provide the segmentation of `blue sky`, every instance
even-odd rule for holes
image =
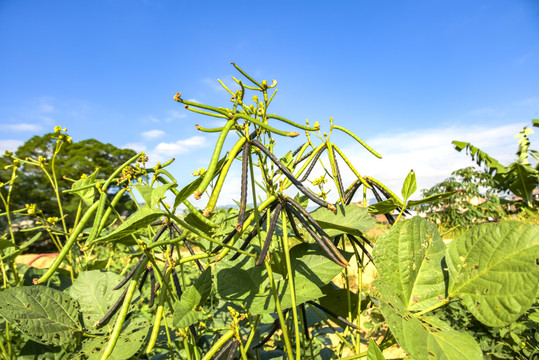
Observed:
[[[326,131],[329,118],[355,132],[385,157],[378,161],[344,136],[337,138],[362,173],[378,178],[398,192],[409,169],[416,170],[420,189],[449,177],[452,170],[472,164],[468,158],[452,149],[451,140],[471,141],[505,162],[512,161],[516,145],[513,135],[539,115],[539,2],[534,0],[444,1],[345,1],[331,2],[313,1],[235,2],[211,1],[73,1],[1,0],[0,9],[0,148],[12,150],[34,134],[43,134],[61,124],[76,141],[89,138],[146,151],[155,162],[176,157],[172,170],[182,185],[190,182],[193,170],[207,166],[217,136],[198,133],[193,125],[214,126],[215,122],[186,111],[172,97],[180,90],[184,98],[227,107],[229,95],[216,83],[218,78],[229,84],[237,74],[230,64],[232,60],[258,79],[277,79],[279,91],[269,110],[300,122],[317,120]],[[222,205],[236,198],[237,168],[233,171]],[[296,148],[299,140],[279,139],[285,148]]]

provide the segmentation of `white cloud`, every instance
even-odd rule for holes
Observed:
[[[122,148],[132,149],[133,150],[137,152],[141,152],[146,151],[146,146],[142,143],[134,142],[132,143],[127,143],[122,146]]]
[[[504,164],[512,162],[517,148],[517,143],[513,136],[520,131],[525,124],[519,123],[495,127],[480,125],[462,125],[445,128],[436,128],[403,132],[395,134],[388,133],[369,139],[365,142],[382,155],[383,159],[377,159],[359,144],[350,144],[342,149],[360,174],[374,177],[386,185],[397,194],[399,194],[404,180],[411,169],[415,171],[418,184],[418,190],[429,188],[448,177],[452,171],[475,164],[465,152],[457,152],[451,142],[455,140],[469,142],[483,150]],[[352,173],[347,171],[343,178],[345,185],[349,185],[354,178]],[[343,163],[339,165],[341,170],[347,166]],[[419,191],[412,198],[420,198]]]
[[[158,138],[163,136],[165,133],[164,131],[156,129],[155,129],[144,132],[142,132],[141,135],[144,138],[149,140]]]
[[[168,156],[174,156],[180,154],[184,154],[194,150],[200,148],[207,146],[207,142],[205,137],[201,136],[194,136],[183,140],[179,140],[175,142],[167,143],[163,142],[157,145],[154,151],[160,154]]]
[[[41,126],[34,124],[23,123],[19,123],[17,124],[6,124],[0,125],[0,128],[10,131],[21,132],[33,132],[41,130]]]
[[[171,110],[167,112],[168,116],[166,117],[164,121],[166,122],[170,122],[177,119],[182,119],[187,117],[187,115],[177,110]]]
[[[55,107],[46,101],[44,100],[43,99],[39,107],[39,110],[44,113],[54,112],[55,108]]]
[[[5,152],[3,151],[8,151],[12,152],[16,151],[18,147],[22,145],[24,142],[20,140],[0,140],[0,151]]]

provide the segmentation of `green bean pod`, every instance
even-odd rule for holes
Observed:
[[[217,201],[224,182],[233,161],[240,151],[247,140],[245,137],[241,137],[230,151],[226,161],[222,169],[209,200],[203,213],[203,217],[209,217],[215,206]],[[204,176],[203,182],[207,179],[211,179],[213,176],[213,174],[209,174],[207,170]],[[220,157],[218,153],[217,158]],[[196,190],[195,192],[195,198],[196,196]]]
[[[310,127],[306,125],[302,125],[285,118],[275,114],[267,114],[266,117],[268,119],[275,119],[281,121],[298,128],[308,131],[317,131],[321,128],[320,127],[319,125],[312,127]]]
[[[282,136],[291,137],[295,137],[299,135],[299,133],[291,131],[291,132],[282,131],[272,127],[265,123],[252,117],[242,113],[238,113],[234,114],[235,119],[236,118],[241,118],[259,126],[264,129],[271,132]]]
[[[126,318],[130,304],[138,284],[138,280],[141,273],[145,270],[145,266],[141,266],[135,275],[129,286],[127,288],[127,292],[121,309],[119,315],[117,319],[109,341],[101,358],[101,360],[106,360],[111,354],[114,348],[121,333],[122,328]]]
[[[223,129],[223,127],[215,128],[205,128],[197,124],[195,126],[198,131],[210,133],[221,132]]]
[[[146,354],[149,354],[155,345],[158,335],[161,322],[164,312],[164,303],[166,295],[166,291],[167,287],[163,286],[159,295],[159,301],[158,305],[154,319],[154,324],[146,351]],[[169,267],[164,277],[164,281],[168,281],[168,279],[173,268]]]
[[[228,341],[230,339],[235,335],[235,331],[231,329],[230,329],[220,338],[204,356],[201,360],[210,360],[221,347],[225,345]]]
[[[109,216],[113,209],[117,204],[127,189],[125,186],[124,188],[123,188],[117,192],[115,196],[111,202],[109,207],[106,210],[99,227],[98,234],[99,235],[104,227]]]
[[[204,115],[213,117],[226,119],[228,116],[221,114],[223,113],[218,113],[218,114],[200,110],[195,108],[190,107],[187,105],[186,105],[183,107],[187,110]]]
[[[232,65],[242,74],[253,83],[259,87],[259,90],[262,90],[264,87],[262,85],[252,78],[246,73],[238,66],[235,63],[231,62]]]
[[[90,245],[99,234],[99,231],[101,227],[102,218],[105,222],[107,219],[103,219],[103,215],[106,202],[107,192],[102,192],[98,201],[98,206],[94,220],[93,226],[91,231],[83,247],[85,249],[89,243]]]
[[[331,142],[328,141],[327,145],[328,147],[328,155],[332,171],[333,178],[336,183],[337,187],[340,197],[341,201],[344,201],[344,195],[345,197],[344,189],[340,172],[337,161],[336,162],[335,151]]]
[[[381,159],[382,157],[379,153],[374,150],[369,146],[362,140],[354,134],[348,130],[339,126],[333,125],[332,124],[332,129],[336,129],[344,132],[349,135],[353,138],[358,142],[370,152],[377,157]]]
[[[210,106],[194,102],[187,100],[182,99],[181,97],[181,93],[177,93],[174,97],[174,100],[178,102],[182,103],[187,106],[193,106],[199,108],[205,109],[211,111],[216,112],[223,115],[228,118],[228,113],[223,109]]]
[[[366,181],[359,173],[345,155],[335,144],[332,144],[333,149],[337,151],[337,152],[351,170],[361,182],[362,184],[368,188],[370,188],[370,186]]]
[[[220,154],[226,138],[229,131],[236,122],[233,120],[229,120],[224,127],[217,141],[213,155],[208,168],[202,181],[197,189],[195,190],[194,195],[196,199],[200,199],[201,196],[211,181],[216,170],[219,159]]]
[[[240,209],[238,216],[238,221],[236,226],[236,230],[241,231],[243,224],[245,220],[245,216],[247,203],[247,195],[248,173],[248,155],[250,152],[250,146],[249,142],[245,142],[243,146],[242,168],[241,187]]]
[[[68,239],[66,243],[47,271],[34,283],[36,284],[41,284],[47,281],[54,273],[63,260],[70,250],[76,240],[92,216],[99,206],[99,202],[96,202],[90,206],[82,218],[77,225],[73,230]]]

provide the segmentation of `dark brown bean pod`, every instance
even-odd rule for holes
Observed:
[[[344,201],[345,194],[344,189],[342,179],[340,171],[336,154],[337,154],[335,149],[332,147],[333,156],[335,165],[335,168],[338,186],[339,186],[340,194],[342,194],[343,198],[343,203]]]
[[[379,202],[383,201],[381,197],[378,193],[375,186],[372,185],[372,183],[370,183],[372,188],[371,189],[371,190],[373,193],[378,202]],[[384,215],[391,226],[392,225],[393,225],[395,221],[391,215],[392,214],[386,213],[388,214],[384,214]]]
[[[361,187],[362,183],[358,178],[347,190],[345,195],[344,204],[344,205],[348,205],[350,204],[353,197],[359,188]]]
[[[225,244],[228,244],[234,237],[238,232],[238,231],[235,227],[221,242]],[[221,245],[217,245],[213,250],[212,253],[216,253],[220,251],[223,247]]]
[[[241,250],[245,250],[251,241],[258,233],[256,226],[255,227],[255,228],[251,230],[251,231],[246,238],[240,248]],[[268,211],[272,211],[272,207],[270,207],[270,209],[263,214],[259,221],[259,225],[262,226],[265,222],[267,217]],[[231,260],[235,260],[239,257],[240,253],[236,252],[231,258]]]
[[[168,225],[163,225],[158,231],[154,237],[153,237],[151,242],[153,243],[157,241],[162,235],[168,227]]]
[[[145,269],[143,273],[142,272],[142,276],[138,286],[138,290],[141,291],[144,285],[148,275],[149,271],[148,269]]]
[[[127,287],[120,296],[118,300],[116,302],[107,313],[104,317],[95,324],[92,326],[95,328],[99,327],[107,323],[121,306],[125,298],[129,287]]]
[[[328,248],[329,248],[346,268],[349,264],[348,262],[340,252],[333,244],[330,238],[327,234],[319,225],[316,221],[302,206],[293,199],[289,197],[285,197],[285,200],[298,210],[308,221],[315,229],[320,235],[321,239],[326,243]]]
[[[298,229],[295,222],[293,221],[293,217],[288,207],[285,206],[285,210],[287,214],[288,219],[290,219],[290,221],[289,222],[295,235],[295,237],[300,238],[302,238],[301,234]]]
[[[361,235],[360,234],[360,238],[372,248],[375,246],[365,237],[366,236]]]
[[[261,265],[266,257],[268,252],[269,248],[273,235],[277,221],[281,212],[282,207],[282,203],[278,203],[275,208],[269,226],[266,239],[265,241],[259,257],[257,261],[256,260],[256,265]]]
[[[312,192],[307,188],[297,179],[293,175],[286,167],[285,165],[281,163],[279,159],[261,143],[255,140],[251,140],[252,144],[258,148],[273,161],[282,172],[296,187],[300,191],[311,200],[317,204],[321,206],[329,209],[334,211],[336,210],[335,206],[325,201]]]
[[[293,151],[292,156],[296,156],[306,143],[303,144],[298,147],[298,148]]]
[[[390,199],[394,197],[385,189],[378,184],[372,181],[370,182],[371,186],[375,187],[388,199]],[[405,214],[410,215],[410,212],[406,209],[404,212]],[[399,207],[396,209],[399,211],[402,209]]]
[[[262,339],[260,343],[252,347],[252,349],[257,349],[261,347],[270,340],[272,336],[280,327],[280,321],[278,317],[277,319],[275,319],[269,332],[264,339]],[[292,309],[285,309],[283,312],[283,317],[286,317],[286,314]]]
[[[149,225],[152,226],[156,226],[163,225],[163,221],[162,220],[158,220],[153,222]]]
[[[343,323],[347,326],[351,327],[354,329],[358,330],[359,328],[354,324],[350,322],[346,319],[340,316],[332,311],[317,303],[313,301],[307,301],[307,303],[316,307]]]
[[[149,271],[150,275],[150,291],[151,291],[150,295],[150,299],[148,305],[148,306],[150,309],[153,305],[155,300],[156,290],[157,292],[155,277],[153,267],[150,267]]]
[[[233,360],[237,352],[239,345],[239,341],[235,339],[232,341],[233,343],[228,354],[227,359],[228,360]]]
[[[235,339],[232,339],[225,343],[225,344],[213,357],[214,360],[218,360],[223,357],[232,346]]]
[[[349,239],[359,246],[365,255],[368,257],[370,261],[374,263],[373,259],[371,255],[360,241],[352,235],[348,234]]]
[[[248,174],[248,167],[249,159],[248,155],[250,151],[250,143],[246,141],[243,146],[242,165],[241,189],[240,208],[238,216],[238,222],[236,226],[236,229],[238,232],[242,230],[243,224],[245,220],[245,215],[247,203],[247,196]]]
[[[133,276],[138,268],[146,257],[146,255],[144,254],[142,254],[135,266],[133,268],[124,278],[117,286],[113,288],[113,290],[117,290],[125,285]]]
[[[306,311],[304,303],[303,303],[299,305],[302,314],[303,322],[303,328],[306,339],[308,340],[310,339],[310,335],[307,319]]]
[[[176,271],[173,270],[172,273],[173,283],[179,300],[180,299],[181,299],[182,294],[183,294],[178,276],[177,275]]]
[[[324,144],[318,153],[316,153],[309,166],[302,177],[299,181],[302,182],[304,182],[308,177],[314,168],[318,160],[323,152],[327,147],[327,146],[328,145]]]
[[[305,229],[313,238],[319,245],[322,249],[328,256],[329,258],[337,264],[345,268],[347,265],[341,262],[329,248],[325,241],[323,241],[319,234],[311,228],[311,224],[292,206],[288,204],[284,206],[288,206],[290,211],[298,221],[302,223]]]

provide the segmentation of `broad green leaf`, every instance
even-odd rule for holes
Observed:
[[[407,176],[404,182],[402,189],[403,200],[406,202],[411,195],[417,190],[417,185],[415,173],[412,169],[409,174]]]
[[[474,227],[449,244],[446,254],[447,266],[450,274],[448,291],[450,297],[455,296],[461,298],[463,303],[476,318],[483,323],[490,326],[503,326],[514,321],[530,308],[536,297],[539,283],[539,269],[536,262],[539,257],[539,227],[532,225],[511,221],[498,224],[485,224]]]
[[[375,281],[373,285],[380,292],[379,305],[392,333],[400,346],[415,360],[431,360],[435,359],[483,360],[483,355],[481,349],[476,341],[468,333],[456,331],[448,325],[436,318],[430,317],[424,317],[418,318],[406,309],[405,305],[389,286],[380,281]]]
[[[60,346],[51,346],[38,343],[32,340],[28,340],[22,348],[17,355],[17,360],[32,360],[41,359],[46,360],[67,359],[68,357],[64,349]]]
[[[358,298],[356,293],[352,292],[345,288],[339,288],[333,283],[329,283],[329,284],[321,288],[324,296],[319,299],[320,304],[344,318],[349,318],[348,298],[349,300],[350,298],[351,312],[354,318],[357,313]],[[362,309],[364,309],[363,305],[366,305],[368,301],[362,301]]]
[[[85,178],[78,180],[73,183],[70,191],[65,191],[77,196],[84,202],[86,206],[90,206],[94,202],[94,198],[96,190],[95,184],[97,183],[96,177],[98,173],[98,169],[89,176]]]
[[[123,289],[113,290],[114,287],[120,283],[123,277],[117,274],[110,272],[104,272],[97,270],[82,272],[69,289],[69,294],[80,303],[80,309],[83,315],[83,324],[87,332],[96,333],[111,332],[113,327],[116,315],[106,324],[102,328],[95,329],[93,325],[103,318],[121,296]],[[132,301],[134,304],[139,298],[138,290]]]
[[[189,286],[186,291],[182,294],[181,299],[174,304],[174,315],[173,322],[175,327],[180,328],[185,328],[205,318],[204,314],[197,310],[198,307],[203,305],[210,294],[212,282],[211,279],[211,268],[207,268],[196,281],[194,285]]]
[[[525,200],[527,204],[531,205],[533,202],[533,191],[539,184],[539,172],[534,168],[530,166],[517,163],[514,163],[509,166],[510,172],[511,173],[507,175],[511,178],[511,182],[509,184],[509,189],[516,195],[520,197]]]
[[[131,358],[137,354],[137,353],[145,343],[144,341],[150,328],[150,323],[144,317],[138,317],[126,322],[111,354],[108,358],[110,360],[125,360]],[[101,337],[86,338],[79,346],[76,351],[80,355],[86,356],[88,360],[100,360],[109,340],[109,336],[99,336]]]
[[[366,232],[374,225],[375,221],[368,213],[367,209],[354,205],[337,205],[336,213],[326,208],[320,207],[318,209],[311,213],[311,215],[326,232],[331,237],[344,233],[346,233],[359,236]]]
[[[223,259],[216,264],[216,271],[215,279],[217,286],[217,294],[220,299],[233,301],[240,303],[252,313],[257,314],[275,313],[275,305],[268,276],[264,266],[256,266],[253,258],[244,258],[242,261],[234,263]],[[302,276],[298,276],[295,280],[296,300],[297,304],[322,297],[324,295],[316,284]],[[291,301],[290,288],[288,280],[283,280],[280,276],[274,278],[278,295],[283,308],[292,306]]]
[[[373,257],[382,281],[390,286],[400,298],[408,310],[423,310],[435,305],[445,298],[445,286],[442,260],[445,254],[445,245],[437,230],[436,225],[417,216],[394,225],[390,231],[379,237],[373,250]]]
[[[391,213],[394,210],[400,206],[400,205],[396,199],[392,198],[385,200],[369,206],[367,209],[369,214],[375,215]]]
[[[3,241],[7,241],[7,243],[3,243],[2,247],[3,246],[7,246],[5,248],[1,249],[0,250],[5,250],[7,247],[10,250],[4,251],[5,255],[1,257],[0,261],[1,260],[4,261],[9,262],[11,258],[18,256],[20,254],[27,248],[34,243],[40,239],[43,233],[39,232],[39,233],[35,234],[32,238],[21,245],[16,250],[9,247],[13,247],[12,241],[1,239]]]
[[[15,245],[10,240],[6,239],[0,239],[0,251],[11,247],[15,247]]]
[[[172,188],[177,186],[177,184],[171,183],[159,186],[156,188],[151,187],[147,185],[136,185],[134,186],[141,195],[148,206],[152,208],[156,206],[159,200],[163,199],[166,192]]]
[[[533,119],[532,122],[534,127],[539,127],[539,119]]]
[[[420,200],[412,200],[408,201],[408,207],[411,207],[423,204],[437,202],[443,199],[450,197],[456,193],[456,191],[451,191],[453,192],[447,192],[426,197]]]
[[[74,334],[82,332],[82,328],[78,318],[79,308],[77,301],[61,291],[43,286],[31,286],[11,288],[0,292],[0,314],[9,322],[34,341],[48,345],[61,345],[72,342]]]
[[[528,319],[529,319],[536,323],[539,323],[539,312],[534,312],[528,315]]]
[[[151,208],[144,206],[132,215],[123,223],[119,225],[117,229],[110,233],[95,240],[94,242],[114,241],[119,240],[138,231],[139,230],[144,228],[153,222],[157,220],[165,214],[163,211],[155,208]]]
[[[302,276],[308,279],[320,287],[321,287],[327,284],[344,269],[328,258],[326,253],[322,250],[318,244],[301,243],[291,248],[289,253],[290,255],[292,269],[296,277]],[[351,253],[342,253],[347,260],[350,260],[353,254]]]
[[[379,348],[375,341],[372,339],[370,339],[367,354],[367,360],[385,360],[385,357],[384,357],[382,352]]]

